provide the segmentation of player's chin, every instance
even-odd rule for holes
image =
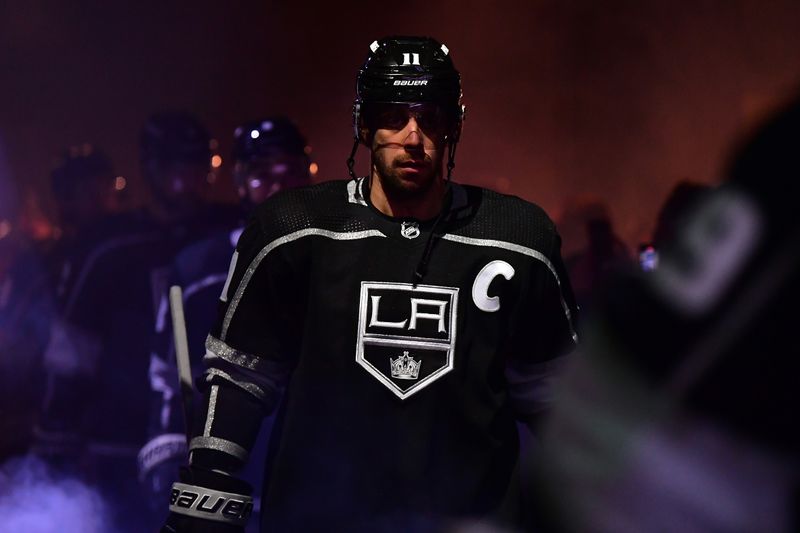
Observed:
[[[434,179],[433,173],[407,174],[403,174],[401,173],[396,181],[398,187],[408,194],[411,195],[424,193],[430,189]]]
[[[428,165],[421,165],[417,166],[397,166],[394,170],[394,174],[398,182],[409,188],[415,188],[422,187],[427,188],[434,177],[433,169]]]
[[[430,190],[433,179],[433,175],[419,176],[412,176],[401,174],[393,173],[390,178],[385,182],[384,187],[387,193],[391,196],[408,199],[421,196],[425,194]]]

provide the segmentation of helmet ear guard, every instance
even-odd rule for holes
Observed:
[[[367,129],[363,122],[363,111],[361,101],[355,100],[353,106],[352,122],[353,124],[353,135],[354,141],[358,144],[362,144],[369,147],[369,134]]]

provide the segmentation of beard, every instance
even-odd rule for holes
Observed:
[[[372,164],[377,173],[384,191],[388,198],[400,201],[407,201],[426,196],[441,176],[441,164],[437,165],[428,153],[403,155],[389,160],[382,156],[386,155],[385,150],[382,154],[373,153]],[[402,165],[411,161],[422,162],[418,173],[409,174]]]

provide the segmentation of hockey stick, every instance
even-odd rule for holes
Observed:
[[[189,356],[187,335],[183,304],[182,290],[180,286],[174,285],[170,287],[169,295],[175,351],[185,424],[187,439],[187,443],[192,439],[192,415],[193,391],[191,365]]]

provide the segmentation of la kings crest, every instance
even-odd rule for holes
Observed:
[[[405,399],[433,383],[452,370],[456,337],[458,288],[390,282],[362,282],[360,292],[359,321],[356,354],[356,362],[393,393],[401,399]]]

